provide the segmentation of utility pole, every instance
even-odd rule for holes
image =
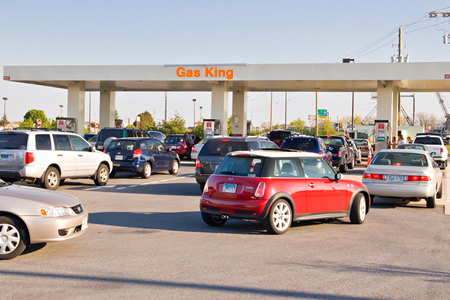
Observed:
[[[352,132],[354,129],[354,92],[352,92]]]
[[[315,122],[316,130],[316,136],[320,135],[319,134],[318,125],[318,93],[317,91],[315,92],[316,96],[316,114],[315,112],[316,118]]]
[[[287,130],[287,101],[288,103],[287,98],[287,92],[285,92],[285,130]]]
[[[271,92],[271,99],[270,114],[270,131],[272,131],[273,121],[273,92]]]
[[[167,123],[167,90],[165,93],[165,120]]]
[[[429,18],[436,18],[440,15],[442,15],[442,17],[446,18],[450,17],[450,11],[433,11],[429,13]],[[450,36],[447,32],[447,30],[439,29],[444,31],[443,42],[445,44],[449,44]]]

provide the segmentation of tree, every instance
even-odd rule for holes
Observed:
[[[144,112],[138,115],[140,118],[140,129],[147,129],[148,126],[155,126],[155,123],[153,118],[151,114],[147,111]],[[135,124],[132,124],[136,126],[136,122],[133,123]]]
[[[117,109],[115,111],[115,119],[120,119]]]
[[[319,133],[325,135],[333,135],[335,134],[335,130],[332,122],[328,120],[324,120],[323,122],[320,122],[319,127]]]
[[[299,118],[290,123],[291,127],[294,127],[296,132],[300,132],[303,133],[304,128],[306,124],[307,123]]]
[[[5,124],[4,119],[5,121],[5,116],[2,116],[0,122],[0,126],[3,126]],[[6,118],[6,125],[10,123],[7,117]]]
[[[227,128],[227,135],[230,136],[232,132],[232,118],[231,115],[228,119]]]
[[[199,122],[199,125],[196,126],[192,132],[193,134],[202,139],[204,135],[204,124]]]
[[[167,121],[163,120],[163,124],[161,130],[165,135],[179,133],[185,133],[185,124],[186,122],[178,112],[176,112],[173,119],[171,119]]]
[[[44,128],[51,128],[51,120],[48,120],[45,115],[44,111],[40,110],[32,109],[27,112],[24,116],[24,122],[20,123],[18,127],[35,127],[35,123],[36,125],[39,118],[41,121],[41,127]]]

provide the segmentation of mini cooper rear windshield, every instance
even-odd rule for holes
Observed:
[[[109,150],[128,150],[133,151],[137,149],[139,149],[139,145],[137,142],[129,140],[122,140],[116,141],[118,140],[114,140],[109,144],[108,149]]]
[[[428,162],[426,156],[422,154],[406,153],[402,153],[396,152],[394,153],[381,153],[377,154],[372,163],[374,165],[404,166],[423,167],[428,167]]]
[[[215,171],[215,174],[230,175],[240,176],[255,177],[261,177],[261,172],[263,164],[265,158],[261,157],[243,156],[227,156],[224,160]]]
[[[7,149],[26,150],[27,148],[28,134],[22,133],[15,133],[1,132],[0,135],[0,149]]]
[[[201,152],[198,154],[201,156],[224,156],[230,152],[237,151],[245,150],[249,150],[247,142],[239,142],[230,140],[225,138],[226,139],[208,140],[202,148]]]
[[[293,149],[306,151],[317,150],[318,148],[318,144],[316,140],[314,139],[300,138],[302,139],[288,139],[284,141],[283,148]]]

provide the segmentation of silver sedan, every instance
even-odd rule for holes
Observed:
[[[22,253],[29,244],[42,243],[53,241],[61,241],[71,239],[82,235],[87,229],[88,214],[76,198],[67,194],[6,183],[0,179],[0,260],[13,259]]]
[[[425,197],[428,209],[436,207],[436,198],[441,198],[443,193],[442,178],[442,172],[431,156],[426,151],[418,150],[394,149],[396,150],[383,150],[378,152],[367,168],[364,173],[362,182],[366,185],[371,195],[371,200],[375,196],[398,198],[406,198],[412,201],[419,201]]]

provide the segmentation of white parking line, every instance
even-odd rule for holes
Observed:
[[[179,179],[188,178],[194,177],[196,175],[194,174],[190,175],[178,176],[172,178],[156,181],[152,182],[148,182],[136,185],[127,186],[117,187],[116,190],[122,190],[128,188],[133,188],[139,186],[154,184],[156,184],[171,181]],[[110,186],[103,186],[91,188],[83,189],[86,191],[90,191],[99,189],[104,188],[112,188],[116,187],[116,185],[112,185]]]

